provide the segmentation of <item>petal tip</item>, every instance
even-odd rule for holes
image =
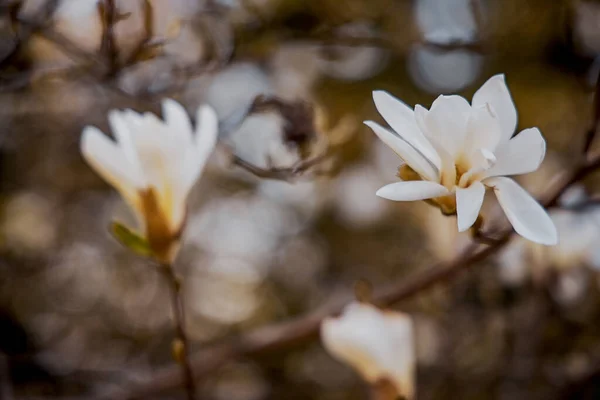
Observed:
[[[93,149],[89,146],[93,146],[91,141],[100,136],[104,136],[104,133],[95,126],[88,125],[83,128],[81,137],[80,142],[80,146],[82,153],[86,153]]]
[[[553,246],[557,245],[559,241],[558,234],[558,233],[555,226],[553,226],[554,229],[550,232],[548,232],[548,236],[539,241],[539,243],[548,246]]]
[[[388,199],[389,201],[389,190],[385,188],[387,188],[387,186],[384,186],[376,191],[375,195],[381,198]]]

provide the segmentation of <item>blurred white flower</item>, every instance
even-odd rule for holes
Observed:
[[[593,56],[597,56],[600,52],[600,33],[599,26],[600,8],[597,2],[591,1],[579,1],[574,5],[573,20],[573,33],[575,41],[581,51],[582,50],[586,55]]]
[[[99,0],[61,0],[51,22],[54,29],[74,44],[83,50],[90,52],[96,52],[100,47],[102,35],[102,24],[98,10]],[[55,44],[43,38],[36,37],[28,45],[32,58],[37,61],[59,64],[72,63],[72,59]],[[27,19],[33,18],[39,13],[45,2],[37,0],[27,0],[20,10],[19,17]]]
[[[376,168],[366,163],[362,163],[345,169],[336,180],[333,185],[333,200],[335,200],[336,213],[347,227],[362,228],[375,225],[386,214],[388,202],[371,195],[384,181],[378,172]]]
[[[97,128],[89,126],[84,129],[81,141],[81,151],[86,160],[106,181],[117,189],[131,208],[145,231],[146,238],[155,255],[162,261],[172,260],[184,224],[188,194],[199,176],[216,143],[218,124],[215,112],[208,105],[198,108],[195,132],[185,109],[174,100],[164,100],[163,105],[164,122],[152,113],[139,114],[131,110],[121,111],[112,110],[109,114],[109,122],[117,141],[112,141]]]
[[[415,10],[415,16],[419,27],[427,41],[443,44],[451,43],[456,41],[469,43],[476,40],[477,32],[477,25],[473,11],[472,0],[417,0]]]
[[[407,62],[408,71],[415,84],[420,88],[430,93],[451,92],[456,92],[461,90],[472,84],[475,79],[477,79],[483,66],[484,57],[482,55],[470,50],[464,49],[458,49],[450,51],[433,48],[425,44],[417,44],[411,50]]]
[[[418,104],[414,110],[384,91],[375,91],[373,95],[376,107],[380,113],[397,134],[372,121],[365,122],[379,137],[401,157],[406,164],[400,168],[399,175],[403,181],[382,187],[376,194],[382,198],[398,201],[429,200],[434,203],[446,214],[457,214],[458,230],[462,232],[473,226],[477,219],[484,199],[486,187],[493,188],[500,205],[517,233],[532,241],[548,245],[556,244],[558,239],[555,226],[543,207],[513,180],[503,176],[523,174],[537,170],[544,157],[546,146],[545,141],[537,128],[526,129],[511,139],[517,124],[517,113],[503,75],[496,75],[488,80],[475,94],[471,106],[461,95],[439,96],[428,110]]]
[[[379,46],[356,46],[332,45],[322,48],[317,55],[316,61],[324,74],[337,79],[352,81],[364,80],[375,76],[385,68],[389,59],[389,51]],[[351,23],[343,26],[336,30],[335,35],[351,37],[376,37],[377,33],[371,26],[361,23]]]
[[[527,278],[532,277],[534,281],[542,281],[552,271],[562,274],[571,270],[586,266],[596,269],[600,267],[600,261],[597,256],[598,252],[597,239],[600,229],[600,213],[596,210],[583,211],[577,212],[566,210],[555,210],[550,215],[557,228],[561,240],[556,246],[548,247],[521,240],[514,241],[500,254],[500,278],[507,285],[514,286],[522,284]],[[561,285],[576,281],[566,279]],[[574,285],[564,287],[569,288]]]
[[[316,46],[300,44],[293,44],[289,45],[284,45],[278,48],[271,59],[270,64],[273,78],[274,86],[278,95],[287,100],[310,99],[312,96],[315,83],[318,81],[320,73],[319,66],[320,61],[319,54],[319,48]]]
[[[3,246],[17,252],[31,256],[45,252],[50,252],[57,242],[58,236],[57,228],[61,217],[49,196],[33,192],[21,192],[6,199],[0,226],[0,234],[2,238]]]
[[[413,337],[413,325],[410,317],[401,313],[390,311],[382,311],[371,305],[359,303],[352,303],[345,308],[341,316],[324,320],[321,326],[321,338],[326,349],[335,357],[349,364],[359,372],[365,380],[374,385],[379,384],[382,380],[389,381],[395,388],[398,395],[402,395],[409,399],[413,399],[415,392],[414,376],[416,360]]]

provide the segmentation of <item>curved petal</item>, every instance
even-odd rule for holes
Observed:
[[[490,177],[495,176],[515,175],[528,173],[537,170],[544,158],[546,149],[546,143],[538,128],[530,128],[522,131],[516,136],[497,149],[495,155],[497,160],[494,166],[487,171],[486,176]]]
[[[153,188],[157,197],[159,206],[168,222],[169,226],[173,232],[178,232],[185,215],[185,195],[181,189],[185,178],[183,166],[184,156],[189,146],[184,146],[182,141],[174,138],[168,126],[155,115],[151,113],[138,114],[131,110],[127,110],[122,114],[129,127],[133,143],[139,160],[139,164],[144,174],[148,188]]]
[[[183,152],[184,156],[181,163],[182,175],[181,181],[178,182],[175,188],[178,198],[185,202],[190,191],[200,176],[205,165],[216,144],[218,135],[218,120],[215,111],[209,106],[202,106],[197,110],[196,128],[192,146],[187,149]]]
[[[495,116],[493,110],[489,104],[484,104],[486,105],[473,107],[470,114],[465,142],[464,153],[466,156],[470,157],[481,149],[485,149],[493,152],[496,148],[500,140],[502,132],[499,122]]]
[[[463,97],[455,95],[448,96],[440,95],[433,103],[429,111],[426,111],[422,106],[419,110],[419,117],[416,122],[420,127],[427,138],[436,143],[447,151],[452,157],[456,157],[463,148],[471,108],[469,104]]]
[[[399,136],[427,158],[438,170],[441,166],[438,154],[416,124],[413,110],[403,102],[384,91],[373,91],[373,98],[378,111],[390,126]]]
[[[199,169],[201,170],[204,166],[215,146],[218,138],[218,118],[214,109],[207,105],[203,105],[198,109],[196,119],[196,128],[195,137]]]
[[[479,214],[485,195],[485,186],[480,182],[474,182],[467,188],[456,188],[457,215],[458,231],[461,232],[465,231],[471,227],[475,222]]]
[[[120,147],[122,149],[135,171],[140,177],[140,179],[144,181],[144,186],[146,186],[146,181],[140,162],[135,145],[133,136],[134,134],[131,130],[129,125],[126,120],[124,114],[117,110],[111,110],[108,114],[108,119],[110,128]]]
[[[474,95],[472,102],[473,106],[482,106],[487,103],[491,105],[496,114],[501,127],[502,133],[501,141],[504,142],[508,141],[516,130],[517,122],[517,112],[508,88],[505,82],[505,77],[502,73],[492,77],[480,87]]]
[[[503,177],[487,178],[483,183],[488,186],[493,187],[499,202],[506,215],[516,232],[527,239],[541,244],[550,245],[555,245],[558,241],[558,235],[554,224],[544,208],[520,186],[516,182],[509,178]]]
[[[336,318],[326,318],[321,325],[320,332],[324,347],[336,358],[347,363],[357,370],[367,382],[375,383],[383,378],[388,378],[394,383],[399,393],[409,398],[413,398],[414,390],[414,372],[415,368],[414,337],[412,321],[408,315],[391,311],[382,311],[368,304],[352,303],[345,307],[341,316]]]
[[[407,399],[414,399],[416,390],[415,385],[416,355],[414,344],[414,338],[413,323],[410,316],[401,313],[390,311],[384,312],[386,318],[390,341],[392,344],[388,353],[388,368],[392,373],[393,380],[399,393]]]
[[[178,140],[185,146],[192,145],[193,141],[192,133],[193,131],[189,116],[183,106],[177,102],[171,99],[164,99],[162,102],[163,116],[166,124],[173,139]]]
[[[89,126],[84,128],[82,135],[80,146],[82,155],[87,162],[104,180],[118,190],[124,198],[134,210],[137,214],[139,210],[138,192],[144,185],[143,179],[137,174],[121,148],[98,129],[94,127]]]
[[[449,190],[445,187],[437,183],[425,181],[409,181],[405,182],[398,182],[387,185],[379,189],[376,193],[377,196],[387,199],[397,201],[408,201],[421,200],[444,196],[450,194]]]
[[[423,178],[432,181],[439,181],[439,176],[438,172],[435,168],[426,158],[405,141],[390,131],[373,121],[365,121],[364,123],[371,128],[380,139],[400,156],[404,162],[405,162]]]

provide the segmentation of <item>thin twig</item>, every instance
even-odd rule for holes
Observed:
[[[123,67],[130,66],[134,65],[142,56],[144,52],[148,47],[151,42],[154,32],[153,8],[151,2],[147,0],[143,0],[143,14],[144,18],[143,23],[144,33],[142,37],[134,49],[126,60],[123,64]]]
[[[284,167],[262,168],[243,159],[236,155],[232,155],[232,164],[237,166],[260,178],[290,182],[324,160],[329,157],[329,154],[324,153],[307,160],[301,161],[290,167]]]
[[[344,34],[342,35],[329,32],[304,36],[298,36],[291,39],[293,42],[312,43],[328,46],[368,47],[376,47],[388,49],[393,49],[395,45],[394,41],[384,36],[361,36]],[[482,42],[476,41],[453,40],[446,42],[437,42],[423,38],[415,43],[424,45],[432,49],[442,51],[451,51],[460,49],[473,51],[479,53],[485,53],[485,46]]]
[[[109,67],[108,75],[112,75],[116,73],[119,67],[118,64],[118,52],[114,32],[114,26],[117,22],[118,12],[114,0],[105,0],[102,2],[98,3],[98,8],[102,21],[103,31],[100,49],[103,58]]]
[[[60,3],[60,0],[48,0],[40,7],[38,12],[33,16],[31,16],[27,24],[22,24],[22,21],[18,17],[21,10],[25,2],[13,2],[3,5],[8,9],[9,7],[13,9],[12,16],[14,22],[17,22],[17,41],[13,49],[4,56],[4,58],[0,59],[0,68],[10,65],[18,56],[24,44],[28,41],[31,36],[44,26],[47,25],[56,11]]]
[[[173,269],[173,265],[162,265],[161,267],[170,285],[171,301],[175,322],[177,338],[173,343],[173,355],[175,359],[181,366],[182,378],[185,384],[188,400],[194,400],[196,397],[195,381],[189,355],[189,343],[186,332],[185,325],[185,315],[181,290],[181,284]]]
[[[353,297],[349,294],[331,301],[318,310],[292,320],[256,329],[240,336],[201,351],[192,357],[192,363],[195,369],[195,378],[199,379],[213,372],[217,368],[230,361],[244,357],[250,357],[272,351],[286,349],[315,338],[318,334],[321,322],[327,316],[339,313]],[[375,292],[373,299],[376,304],[385,307],[408,299],[434,286],[451,279],[469,267],[497,252],[507,244],[514,233],[512,229],[506,229],[498,233],[498,240],[489,245],[472,244],[450,262],[440,263],[421,272],[416,273],[414,277],[392,284]],[[594,154],[572,171],[563,173],[551,184],[545,194],[540,200],[541,204],[547,208],[555,206],[559,198],[569,187],[600,167],[600,154]],[[144,398],[150,394],[171,389],[181,384],[181,377],[173,366],[167,366],[152,376],[146,383],[129,390],[111,394],[110,399],[131,399]]]

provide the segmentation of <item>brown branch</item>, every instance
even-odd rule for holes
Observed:
[[[185,317],[181,289],[181,283],[174,271],[172,265],[161,265],[160,267],[164,274],[170,286],[171,300],[175,323],[177,339],[173,341],[173,355],[175,360],[180,364],[182,373],[180,378],[185,382],[186,391],[188,400],[194,400],[196,397],[195,380],[189,356],[189,343],[185,327]]]
[[[114,32],[114,26],[117,22],[118,12],[114,0],[106,0],[98,3],[98,9],[102,22],[103,32],[100,49],[102,56],[109,67],[108,75],[111,75],[117,72],[118,66],[118,54]]]
[[[153,8],[150,0],[143,0],[143,10],[144,20],[143,22],[144,34],[130,55],[123,64],[123,67],[134,65],[138,60],[142,58],[150,43],[151,43],[154,32]]]
[[[301,161],[290,167],[283,167],[263,168],[244,160],[236,155],[232,155],[231,163],[260,178],[267,179],[285,181],[289,182],[293,181],[314,166],[322,162],[329,157],[329,154],[325,153],[307,160]]]
[[[41,6],[36,14],[30,18],[27,24],[23,24],[21,20],[18,17],[24,3],[25,2],[11,2],[2,6],[10,12],[12,21],[17,27],[17,41],[13,49],[4,56],[0,61],[0,68],[10,65],[18,56],[23,46],[31,36],[44,26],[48,24],[55,12],[60,2],[59,0],[48,0]]]
[[[50,26],[45,26],[43,27],[37,27],[37,33],[44,37],[46,39],[59,46],[66,53],[74,59],[78,59],[104,71],[107,67],[106,63],[99,57],[96,54],[85,51],[67,37]],[[30,27],[36,27],[35,22],[25,19],[20,19],[19,22],[24,25]]]
[[[295,37],[290,40],[297,42],[306,42],[315,43],[327,46],[370,47],[377,47],[391,49],[395,47],[394,41],[384,36],[369,36],[341,35],[330,32],[315,34],[304,37]],[[443,43],[429,40],[424,38],[416,42],[416,44],[421,44],[433,49],[441,51],[449,51],[461,49],[469,50],[480,53],[485,53],[485,44],[479,41],[470,41],[454,40]]]
[[[192,357],[196,380],[200,379],[230,361],[244,357],[250,357],[267,352],[289,348],[317,337],[322,320],[329,315],[337,314],[352,297],[348,295],[333,300],[318,310],[292,320],[256,329],[240,336],[201,351]],[[498,232],[498,240],[490,245],[476,244],[475,242],[450,262],[440,263],[421,272],[416,273],[414,277],[392,284],[375,292],[373,297],[374,303],[385,307],[413,297],[423,291],[454,277],[466,269],[495,253],[508,243],[514,232],[510,228]],[[146,383],[125,391],[113,393],[107,398],[114,399],[124,399],[144,398],[148,395],[174,388],[181,384],[181,378],[174,366],[167,366],[155,373]],[[600,167],[600,154],[596,154],[585,161],[572,171],[563,173],[552,183],[540,201],[546,208],[555,206],[559,198],[570,186],[579,181]]]

